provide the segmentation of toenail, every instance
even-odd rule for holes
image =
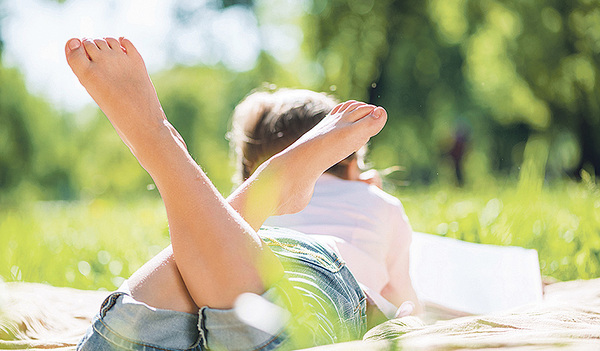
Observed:
[[[71,50],[72,50],[76,49],[80,47],[80,41],[77,39],[73,39],[69,41],[68,45]]]
[[[382,115],[382,111],[380,109],[376,108],[371,112],[371,115],[376,119],[380,118]]]

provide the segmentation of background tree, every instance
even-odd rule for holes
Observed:
[[[458,128],[471,130],[473,149],[471,163],[482,165],[473,170],[511,171],[521,164],[525,142],[534,134],[543,136],[550,149],[549,173],[555,176],[576,173],[587,164],[593,170],[600,166],[600,146],[594,136],[598,129],[598,37],[600,2],[596,1],[477,1],[459,0],[393,1],[315,0],[305,24],[306,49],[327,74],[322,89],[334,84],[340,96],[364,99],[386,106],[391,114],[390,125],[378,140],[374,154],[379,159],[407,165],[413,179],[428,179],[445,165],[442,158]]]

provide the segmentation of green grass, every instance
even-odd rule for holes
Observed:
[[[147,200],[125,204],[112,201],[96,200],[89,203],[79,202],[75,203],[49,202],[24,205],[17,209],[4,210],[0,212],[0,240],[3,244],[0,248],[0,275],[7,281],[45,282],[57,286],[67,286],[85,289],[113,289],[146,261],[169,244],[166,216],[161,202],[157,200]]]
[[[562,181],[549,185],[518,183],[506,183],[490,180],[465,189],[448,186],[406,187],[398,193],[415,230],[481,243],[521,246],[538,250],[543,274],[562,280],[600,277],[600,195],[593,179],[587,175],[582,182]],[[0,275],[6,281],[46,282],[56,286],[69,286],[84,289],[114,289],[137,268],[168,244],[168,232],[165,212],[159,200],[142,200],[126,203],[99,199],[91,202],[77,202],[73,203],[53,202],[27,204],[0,212]]]
[[[538,250],[542,274],[562,280],[583,279],[600,277],[600,194],[593,181],[588,178],[581,182],[563,181],[547,186],[531,187],[520,184],[509,185],[490,182],[468,189],[463,189],[448,187],[433,187],[426,189],[406,189],[399,194],[415,231],[427,232],[477,243],[518,246]]]

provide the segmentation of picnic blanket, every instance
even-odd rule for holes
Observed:
[[[312,349],[322,351],[349,350],[390,350],[399,347],[411,350],[444,350],[489,349],[532,350],[560,347],[566,350],[600,350],[600,279],[554,283],[546,287],[545,296],[543,301],[510,310],[482,315],[462,317],[426,324],[414,317],[391,320],[370,330],[362,341],[317,347]],[[8,283],[0,286],[0,349],[46,349],[73,350],[108,292],[102,291],[87,291],[30,283]]]
[[[553,284],[546,287],[545,301],[497,313],[465,317],[438,322],[432,325],[423,325],[409,317],[405,319],[391,320],[369,331],[364,339],[374,341],[392,341],[407,349],[436,350],[492,349],[503,348],[514,350],[551,349],[558,348],[569,350],[600,350],[600,279],[586,281],[576,281]]]
[[[82,337],[97,312],[104,298],[108,295],[108,291],[93,291],[54,287],[49,285],[33,283],[8,283],[0,285],[0,350],[27,349],[57,349],[74,350],[77,343]]]

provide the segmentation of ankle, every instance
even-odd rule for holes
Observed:
[[[306,158],[298,158],[297,152],[283,152],[274,156],[261,165],[262,171],[271,181],[271,183],[276,185],[275,188],[277,192],[277,206],[275,207],[273,215],[279,215],[296,213],[304,209],[310,200],[315,183],[320,174],[313,172],[311,167],[306,165]]]

